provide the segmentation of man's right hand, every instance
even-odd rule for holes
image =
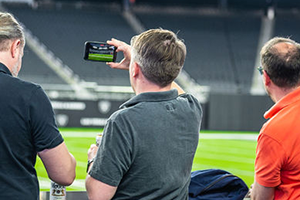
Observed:
[[[129,70],[129,67],[131,59],[131,46],[126,43],[113,38],[112,39],[107,41],[108,44],[111,45],[116,46],[117,48],[116,52],[123,52],[124,56],[124,58],[119,63],[113,62],[107,62],[106,64],[110,66],[112,68],[118,69]]]

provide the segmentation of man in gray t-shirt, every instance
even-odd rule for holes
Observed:
[[[183,66],[186,54],[186,47],[173,32],[161,29],[152,29],[132,38],[131,47],[123,42],[114,39],[108,43],[118,47],[118,51],[122,51],[125,58],[119,63],[107,63],[113,68],[128,69],[130,78],[131,84],[137,96],[124,103],[121,108],[110,117],[104,129],[103,139],[99,149],[93,144],[89,150],[88,155],[89,159],[88,174],[86,181],[86,187],[90,199],[188,199],[188,187],[190,180],[190,173],[195,152],[197,147],[202,115],[202,111],[199,102],[191,95],[185,93],[174,81]]]

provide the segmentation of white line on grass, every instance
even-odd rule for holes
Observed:
[[[258,136],[257,134],[231,134],[215,133],[211,133],[207,134],[203,133],[200,133],[200,139],[222,139],[226,140],[230,139],[243,140],[247,140],[256,141]]]
[[[61,131],[62,136],[65,137],[80,138],[96,138],[97,134],[101,132],[87,132],[71,131]]]
[[[249,140],[256,141],[258,136],[257,134],[238,134],[212,133],[200,133],[200,139],[230,139],[245,140]],[[69,131],[63,131],[60,133],[64,136],[63,137],[84,138],[95,138],[99,132],[87,132]]]

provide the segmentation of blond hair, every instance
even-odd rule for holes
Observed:
[[[16,39],[20,39],[21,41],[21,45],[25,46],[25,40],[22,26],[19,24],[12,14],[0,12],[0,51],[4,51],[8,50],[9,46],[9,42]]]

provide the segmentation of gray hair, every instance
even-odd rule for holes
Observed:
[[[9,42],[16,39],[20,39],[21,41],[21,45],[25,46],[25,39],[22,26],[19,24],[12,14],[0,12],[0,51],[3,51],[8,50],[9,46],[8,47],[8,42]]]

